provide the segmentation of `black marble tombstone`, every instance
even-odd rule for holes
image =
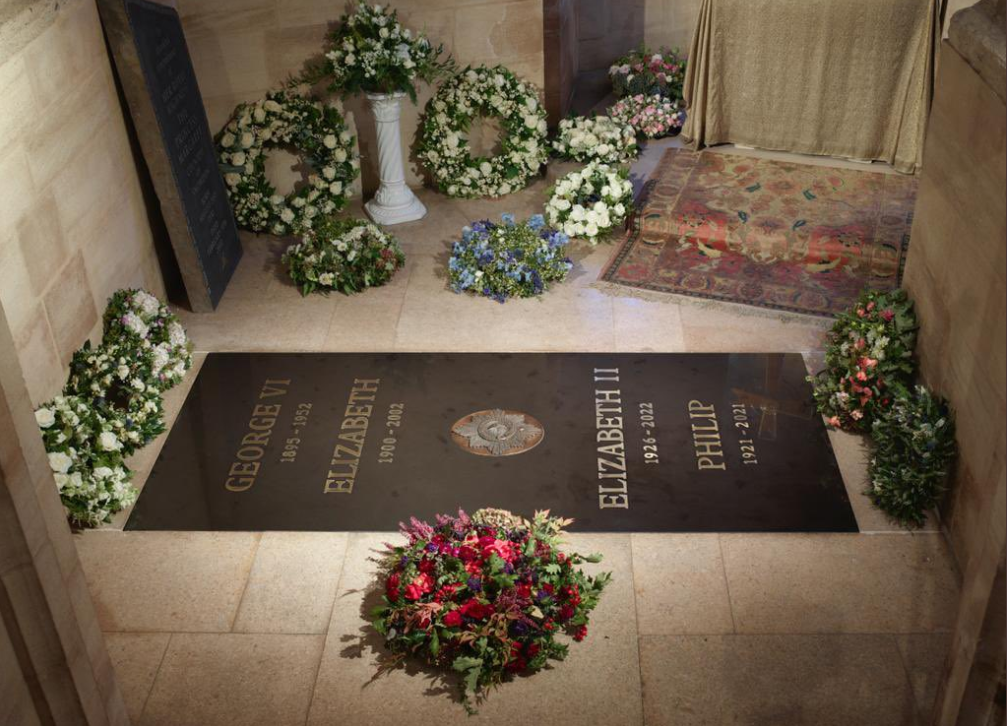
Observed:
[[[411,515],[426,518],[460,508],[501,507],[526,515],[540,508],[577,519],[573,529],[583,531],[858,531],[822,418],[814,412],[803,359],[796,354],[266,354],[209,354],[156,462],[126,529],[223,530],[391,530]]]
[[[193,311],[210,311],[217,305],[243,252],[218,164],[212,138],[179,17],[173,7],[145,0],[99,0],[100,12],[147,165],[151,174]]]

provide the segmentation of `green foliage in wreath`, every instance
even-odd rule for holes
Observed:
[[[398,22],[396,11],[384,6],[358,2],[355,8],[341,17],[335,30],[328,35],[329,49],[325,52],[325,62],[309,69],[303,80],[312,84],[327,78],[330,90],[351,94],[362,92],[380,94],[405,93],[416,103],[416,84],[418,80],[430,82],[454,69],[454,64],[450,57],[440,60],[444,45],[434,47],[422,33],[416,35]]]
[[[862,293],[857,303],[839,316],[829,333],[825,356],[825,368],[811,379],[814,385],[814,396],[818,410],[832,426],[852,431],[869,431],[874,420],[889,408],[897,395],[912,384],[915,368],[913,355],[918,324],[911,301],[904,290],[882,292],[869,290]]]
[[[93,349],[89,341],[73,355],[68,379],[62,394],[40,406],[35,413],[62,502],[73,525],[93,527],[110,521],[112,515],[135,502],[137,493],[131,484],[132,474],[124,460],[165,430],[162,392],[179,383],[191,364],[191,346],[177,317],[156,297],[141,289],[123,289],[113,294],[103,315],[104,333],[101,345]]]
[[[425,108],[416,154],[419,160],[430,173],[437,188],[451,197],[469,198],[502,196],[525,187],[548,160],[546,113],[540,102],[538,89],[502,66],[490,67],[468,67],[442,84]],[[472,157],[466,136],[476,116],[497,117],[501,126],[500,153],[492,157]]]
[[[37,409],[34,417],[41,431],[51,469],[69,518],[77,526],[95,526],[110,521],[111,515],[134,502],[137,492],[130,483],[132,474],[123,462],[125,442],[120,437],[123,430],[122,415],[112,409],[95,407],[85,396],[58,396]]]
[[[338,108],[286,91],[271,91],[264,99],[237,107],[232,118],[216,138],[219,163],[238,226],[254,232],[265,232],[279,235],[296,234],[311,227],[315,220],[342,210],[350,197],[352,183],[359,175],[359,162],[354,150],[354,138],[349,132]],[[268,150],[277,147],[292,147],[310,170],[306,183],[287,196],[279,195],[266,176],[265,163]]]
[[[385,284],[404,263],[405,257],[396,239],[366,220],[324,218],[305,234],[301,242],[290,247],[283,256],[283,262],[288,265],[289,274],[304,296],[316,291],[326,293],[334,290],[349,294]]]
[[[923,385],[897,397],[890,408],[874,420],[871,431],[875,448],[869,467],[870,484],[867,493],[875,504],[894,519],[907,526],[920,526],[925,522],[926,512],[935,506],[944,491],[949,468],[956,455],[953,420],[945,401],[932,395]]]

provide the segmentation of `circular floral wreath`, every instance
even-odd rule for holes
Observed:
[[[449,196],[467,198],[502,196],[525,186],[547,161],[548,153],[546,113],[539,101],[538,89],[502,66],[481,67],[466,69],[442,84],[426,106],[417,154],[420,161],[431,174],[437,187]],[[502,126],[501,153],[493,157],[473,157],[465,135],[477,115],[499,117]]]
[[[217,137],[218,158],[238,226],[256,232],[268,232],[279,235],[294,234],[311,227],[313,219],[340,211],[347,203],[353,182],[359,174],[359,163],[353,148],[353,140],[338,109],[331,105],[324,106],[314,100],[282,91],[273,91],[256,103],[238,105],[231,120]],[[294,147],[311,170],[307,184],[285,196],[278,194],[265,175],[265,160],[269,149],[288,145]]]

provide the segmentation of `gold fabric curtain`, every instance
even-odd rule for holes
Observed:
[[[939,42],[939,0],[704,0],[690,53],[685,82],[685,97],[689,114],[682,135],[694,148],[721,143],[734,143],[761,148],[885,161],[905,173],[913,173],[921,164],[925,127],[932,92],[935,52]]]

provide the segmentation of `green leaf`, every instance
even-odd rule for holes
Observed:
[[[739,210],[737,214],[743,223],[747,223],[749,216],[746,212]]]

